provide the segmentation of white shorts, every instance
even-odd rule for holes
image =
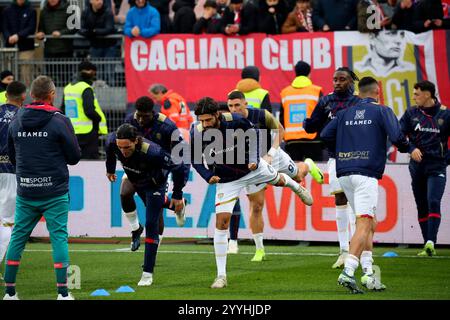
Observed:
[[[14,224],[14,218],[16,202],[17,187],[16,176],[15,174],[5,173],[0,173],[0,225],[10,225]]]
[[[353,208],[353,212],[355,212],[356,216],[366,216],[375,217],[378,199],[378,180],[374,178],[366,176],[360,175],[350,175],[348,176],[344,176],[339,178],[339,182],[343,189],[351,207]]]
[[[216,206],[216,213],[222,213],[224,212],[231,213],[242,189],[246,188],[247,194],[249,194],[249,187],[253,185],[259,186],[264,185],[268,182],[276,179],[278,174],[277,171],[264,160],[260,158],[258,169],[249,173],[243,177],[235,181],[224,183],[217,183],[215,202]]]
[[[280,148],[278,148],[276,153],[272,160],[271,166],[278,172],[287,174],[289,177],[294,178],[298,175],[298,168],[294,161],[290,157],[285,151]],[[263,184],[259,185],[254,185],[247,187],[247,194],[253,194],[261,190],[265,189],[267,184]]]
[[[329,180],[329,189],[330,195],[335,195],[335,194],[344,192],[344,191],[337,177],[336,172],[336,159],[334,158],[329,158],[328,163],[327,161]]]

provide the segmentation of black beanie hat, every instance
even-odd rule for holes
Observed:
[[[80,72],[84,70],[89,71],[89,70],[93,70],[95,71],[97,70],[96,66],[92,63],[88,61],[84,61],[79,64],[78,69]]]
[[[242,79],[251,78],[257,81],[259,81],[260,74],[259,69],[255,66],[247,66],[242,70],[241,77]]]
[[[309,64],[301,60],[297,62],[297,63],[295,66],[295,73],[297,77],[300,76],[307,76],[310,74],[311,68]]]
[[[0,81],[9,76],[13,76],[13,73],[12,72],[8,70],[5,70],[1,72],[0,75]]]

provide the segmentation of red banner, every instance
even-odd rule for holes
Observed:
[[[126,37],[126,49],[125,60],[128,101],[133,102],[140,96],[147,94],[149,86],[154,83],[160,83],[184,96],[187,101],[193,102],[205,96],[209,96],[219,101],[225,101],[228,93],[236,87],[236,83],[241,79],[241,71],[245,66],[254,65],[259,67],[261,76],[260,82],[263,88],[269,90],[272,101],[280,101],[279,94],[282,89],[291,83],[295,77],[294,68],[297,61],[302,60],[307,61],[314,70],[311,81],[320,83],[325,89],[325,93],[332,90],[332,76],[336,66],[334,55],[334,33],[298,33],[287,35],[270,37],[263,34],[256,34],[245,37],[227,37],[220,35],[159,35],[150,39],[131,39]]]

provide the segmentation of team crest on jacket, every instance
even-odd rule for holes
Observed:
[[[356,110],[356,114],[355,115],[354,120],[363,120],[364,118],[365,110]]]
[[[156,133],[156,138],[157,140],[161,140],[161,137],[162,139],[161,133]]]
[[[441,126],[444,124],[444,119],[440,118],[439,120],[438,118],[438,125]]]

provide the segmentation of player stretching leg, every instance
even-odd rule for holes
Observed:
[[[226,269],[228,228],[232,211],[242,189],[254,184],[267,183],[278,186],[288,187],[305,200],[309,194],[306,190],[284,173],[278,173],[264,160],[259,157],[258,148],[258,134],[252,123],[240,115],[227,113],[219,114],[218,105],[213,99],[206,97],[198,101],[195,113],[200,123],[194,125],[191,129],[191,150],[192,164],[199,174],[210,184],[217,184],[216,195],[216,227],[214,235],[214,243],[217,271],[217,276],[210,288],[223,288],[227,286]],[[245,161],[241,161],[242,155],[246,156]],[[215,142],[211,143],[212,135]],[[243,133],[243,137],[239,137],[240,133]],[[312,204],[312,199],[308,199]]]

